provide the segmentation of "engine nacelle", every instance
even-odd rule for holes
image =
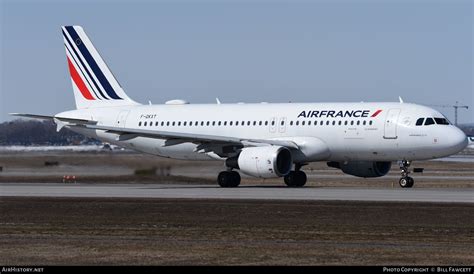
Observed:
[[[337,162],[329,162],[326,164],[330,167],[341,169],[344,173],[355,176],[360,177],[368,178],[369,177],[378,177],[385,176],[390,170],[392,162],[380,162],[358,161],[352,161],[347,163]]]
[[[255,147],[243,148],[237,157],[229,158],[225,161],[227,166],[239,169],[242,172],[248,175],[261,178],[266,178],[281,177],[287,175],[291,170],[293,162],[290,150],[284,147],[278,146],[263,146],[261,147]]]

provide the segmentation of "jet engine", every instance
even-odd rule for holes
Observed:
[[[368,177],[378,177],[385,176],[390,170],[391,166],[391,162],[381,162],[359,161],[352,161],[347,163],[339,162],[329,162],[326,164],[330,167],[341,169],[344,173],[355,176],[367,178]]]
[[[226,165],[229,167],[240,169],[241,172],[255,177],[264,178],[281,177],[287,175],[290,171],[292,167],[292,158],[290,150],[284,147],[278,146],[264,146],[260,147],[250,147],[242,149],[238,156],[229,158],[226,161]]]

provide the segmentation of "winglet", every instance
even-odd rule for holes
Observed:
[[[402,100],[401,96],[399,96],[399,101],[400,103],[404,103],[403,98]]]
[[[217,104],[221,104],[220,100],[218,100],[220,99],[216,97],[216,102]]]

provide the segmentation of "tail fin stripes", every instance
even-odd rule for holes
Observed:
[[[118,82],[87,36],[81,26],[63,26],[62,31],[66,52],[70,74],[73,85],[77,108],[105,107],[110,106],[136,105],[137,103],[132,100],[127,96]]]
[[[86,47],[73,26],[66,26],[65,28],[68,33],[77,46],[80,52],[91,69],[98,79],[100,83],[105,90],[109,97],[113,99],[122,99],[116,93],[102,71],[97,64],[89,51]]]
[[[91,94],[76,70],[74,66],[71,62],[69,58],[70,57],[67,58],[69,70],[72,78],[74,82],[79,89],[84,98],[88,100],[94,100],[94,98]]]
[[[76,66],[80,69],[82,74],[88,83],[90,87],[90,88],[94,93],[96,98],[100,100],[105,99],[109,99],[104,96],[104,95],[95,81],[90,72],[85,65],[81,58],[79,58],[79,55],[72,44],[70,40],[64,32],[64,30],[62,31],[65,42],[65,47],[67,52],[74,62]],[[91,83],[91,81],[94,85],[93,87]],[[78,66],[80,62],[81,66]],[[85,77],[86,75],[87,73],[87,77]]]

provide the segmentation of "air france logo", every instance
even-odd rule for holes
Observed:
[[[307,111],[303,111],[296,117],[298,118],[302,117],[305,118],[339,118],[337,117],[346,118],[352,118],[350,117],[359,118],[365,118],[369,117],[373,118],[380,114],[383,110],[379,110],[375,111],[371,116],[370,114],[370,110],[352,110],[348,111],[320,110],[322,111],[316,110],[309,110]]]

